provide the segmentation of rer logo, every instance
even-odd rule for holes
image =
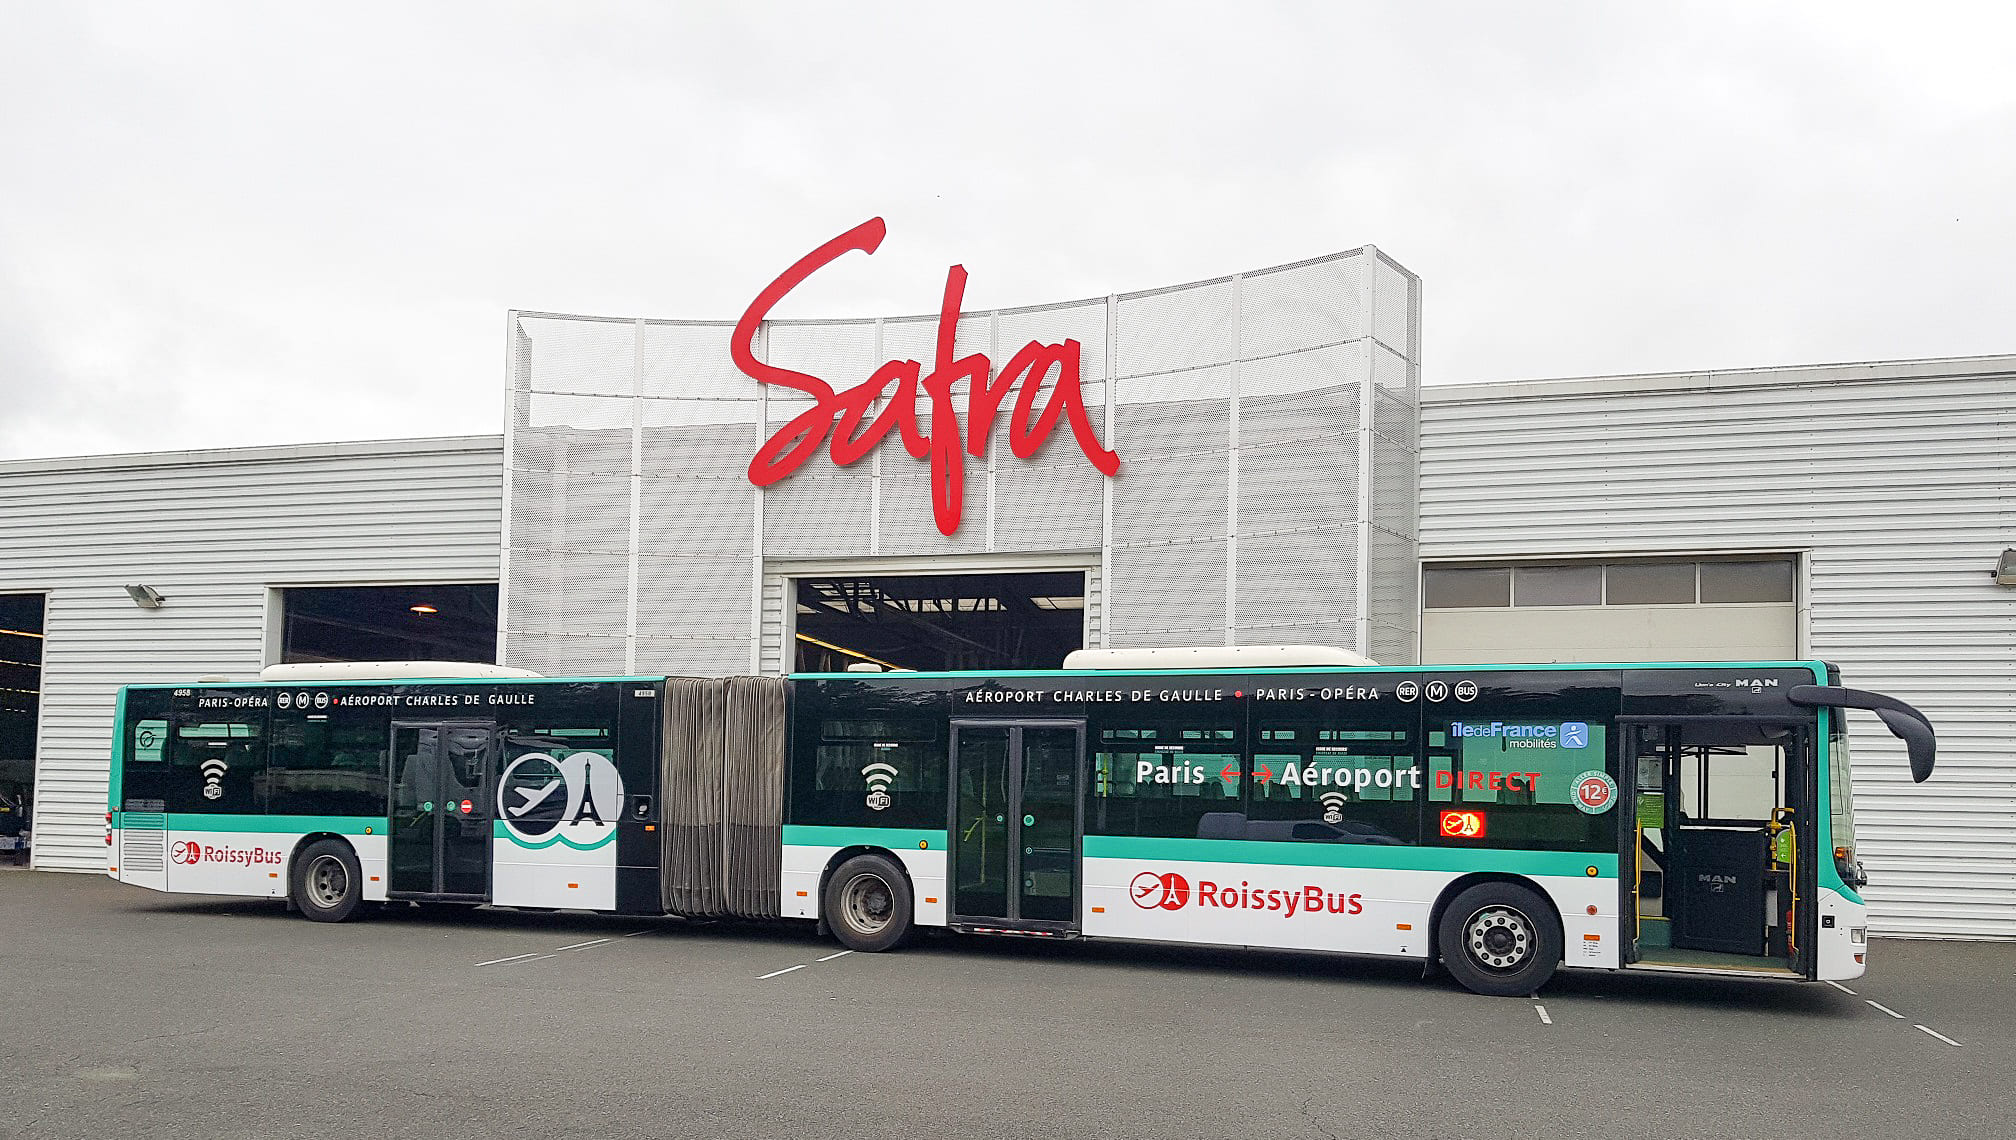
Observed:
[[[1186,905],[1190,896],[1190,885],[1182,875],[1172,872],[1166,873],[1142,872],[1135,877],[1130,887],[1130,897],[1136,906],[1143,909],[1156,909],[1177,910]]]
[[[519,757],[506,767],[498,783],[498,821],[512,840],[521,846],[540,850],[558,843],[583,851],[606,845],[617,837],[613,823],[621,811],[625,793],[620,775],[610,759],[593,752],[575,752],[561,759],[545,753],[532,753]]]

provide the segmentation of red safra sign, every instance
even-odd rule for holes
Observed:
[[[826,443],[833,464],[844,467],[866,456],[895,429],[912,457],[929,461],[932,508],[938,529],[948,536],[956,533],[962,519],[965,457],[985,459],[997,417],[1012,390],[1017,395],[1009,424],[1009,445],[1017,458],[1032,458],[1062,418],[1067,421],[1081,450],[1094,467],[1109,477],[1119,470],[1119,457],[1102,446],[1092,427],[1082,394],[1081,345],[1073,338],[1054,345],[1031,340],[997,371],[984,353],[954,358],[955,333],[967,274],[962,265],[950,266],[941,306],[934,361],[928,375],[919,361],[891,359],[856,386],[838,392],[822,378],[759,361],[752,349],[757,330],[779,301],[818,270],[853,249],[873,254],[887,233],[883,220],[876,217],[836,237],[798,261],[758,294],[736,325],[730,347],[735,365],[753,379],[806,393],[816,404],[779,429],[758,451],[748,466],[749,481],[762,488],[792,475]],[[968,382],[964,436],[954,401],[954,388],[962,379]],[[931,431],[920,428],[915,411],[920,389],[929,398]],[[878,399],[887,393],[881,412],[867,420]],[[1054,371],[1056,379],[1046,400],[1043,387]]]

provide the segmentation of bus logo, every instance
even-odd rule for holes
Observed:
[[[893,801],[888,791],[899,771],[892,764],[877,761],[871,763],[860,769],[869,789],[864,803],[870,810],[879,811],[887,809]]]
[[[1179,910],[1186,904],[1190,895],[1190,885],[1182,875],[1173,872],[1167,873],[1142,872],[1135,877],[1130,887],[1130,897],[1136,906],[1143,909]]]
[[[507,835],[520,846],[539,849],[559,843],[582,851],[602,846],[616,838],[614,822],[621,812],[625,793],[620,775],[611,760],[597,753],[583,751],[561,758],[534,752],[520,757],[507,766],[499,779],[497,796],[498,820]]]
[[[1582,773],[1575,778],[1572,785],[1574,805],[1586,814],[1601,814],[1611,807],[1616,797],[1617,784],[1605,771],[1593,770]]]

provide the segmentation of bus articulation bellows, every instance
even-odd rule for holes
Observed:
[[[156,890],[285,898],[307,918],[339,922],[374,904],[401,900],[644,914],[817,920],[851,950],[887,950],[922,928],[1059,939],[1106,938],[1359,954],[1435,961],[1480,994],[1530,994],[1561,966],[1846,980],[1862,974],[1868,953],[1842,708],[1869,708],[1906,743],[1915,779],[1931,775],[1935,738],[1923,714],[1892,698],[1845,688],[1824,662],[1376,667],[1321,653],[1188,650],[1073,655],[1090,668],[1000,673],[854,673],[787,677],[558,679],[435,663],[273,669],[258,683],[126,687],[121,694],[107,833],[112,877]]]

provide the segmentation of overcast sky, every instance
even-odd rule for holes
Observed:
[[[512,308],[625,316],[732,318],[791,260],[872,215],[888,219],[888,241],[796,292],[778,316],[858,316],[935,310],[947,264],[967,266],[969,309],[1033,304],[1210,278],[1374,243],[1424,278],[1424,378],[1431,383],[2016,352],[2016,78],[2007,53],[2016,22],[2002,5],[1591,4],[737,4],[88,4],[0,1],[0,458],[502,431],[506,312]]]

